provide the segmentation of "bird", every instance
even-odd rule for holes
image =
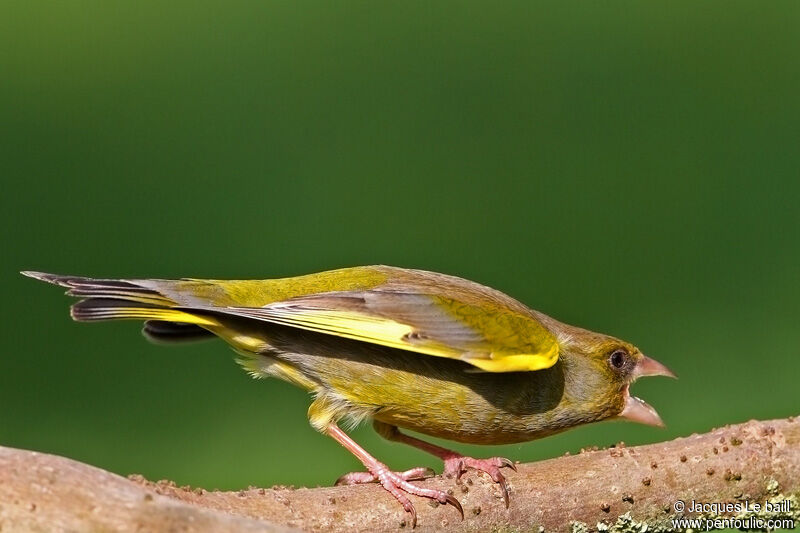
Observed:
[[[366,471],[342,475],[336,484],[380,483],[401,505],[415,527],[416,514],[411,495],[453,506],[464,519],[460,502],[450,494],[413,483],[434,473],[422,467],[396,472],[359,445],[343,429],[368,420],[382,437],[414,446],[443,460],[443,474],[458,478],[469,469],[486,472],[499,487],[507,509],[510,501],[503,467],[516,470],[513,462],[503,457],[472,458],[409,434],[405,430],[461,443],[492,445],[531,441],[584,424],[610,419],[622,419],[663,427],[663,422],[651,405],[630,394],[629,387],[639,376],[675,376],[666,366],[645,355],[630,342],[566,324],[530,308],[502,292],[459,277],[422,270],[376,265],[343,268],[293,277],[249,280],[181,279],[100,279],[26,271],[21,274],[68,289],[66,294],[80,299],[71,306],[71,318],[83,322],[123,319],[144,321],[143,335],[155,343],[173,343],[219,337],[237,351],[239,364],[255,378],[274,377],[305,389],[314,397],[307,412],[311,427],[340,443],[362,463]]]

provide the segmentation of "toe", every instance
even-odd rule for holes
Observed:
[[[348,485],[361,484],[374,482],[378,479],[374,475],[368,472],[350,472],[339,477],[334,483],[336,486],[343,485]]]
[[[463,509],[459,501],[454,497],[446,492],[440,490],[425,488],[419,486],[402,479],[399,474],[390,472],[385,475],[378,476],[383,486],[402,502],[403,501],[398,495],[405,497],[405,494],[411,494],[436,501],[444,505],[449,504],[456,508],[463,519],[464,514]]]
[[[468,468],[484,472],[499,486],[505,507],[509,508],[509,494],[506,480],[500,469],[506,467],[516,471],[516,467],[514,463],[507,458],[499,457],[494,457],[487,459],[476,459],[468,457],[450,457],[445,460],[445,473],[455,473],[457,478]]]
[[[334,485],[353,485],[358,484],[373,483],[378,481],[377,477],[373,474],[369,472],[352,472],[343,475],[336,480]],[[398,476],[404,480],[408,481],[413,480],[423,480],[435,476],[435,472],[431,469],[426,467],[416,467],[403,472],[393,472]]]
[[[423,467],[416,467],[403,472],[399,472],[398,475],[402,478],[407,481],[416,480],[423,480],[435,476],[435,472],[431,468]]]

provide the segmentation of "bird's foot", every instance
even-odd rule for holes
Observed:
[[[500,486],[505,507],[509,508],[509,499],[506,481],[499,468],[508,467],[516,471],[516,467],[513,462],[508,459],[500,457],[495,457],[484,459],[477,459],[456,454],[452,454],[444,458],[444,476],[459,478],[469,468],[475,469],[487,473],[493,481]]]
[[[335,484],[356,484],[377,481],[396,499],[411,516],[411,528],[416,527],[416,510],[407,495],[410,494],[430,499],[442,504],[450,504],[458,510],[463,521],[464,515],[462,507],[458,500],[446,492],[434,489],[423,488],[409,482],[409,480],[416,480],[423,479],[433,473],[429,468],[416,468],[403,472],[393,472],[385,465],[377,461],[368,465],[369,472],[354,472],[340,477]]]

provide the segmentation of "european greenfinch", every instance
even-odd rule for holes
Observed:
[[[124,319],[144,320],[144,336],[158,342],[176,342],[218,336],[239,352],[241,365],[255,377],[277,377],[308,390],[314,398],[307,413],[312,427],[338,441],[362,462],[367,471],[341,476],[339,483],[379,482],[417,522],[410,494],[453,505],[464,517],[459,501],[445,492],[421,487],[411,482],[429,475],[428,469],[418,468],[403,472],[392,471],[356,443],[338,425],[345,418],[356,423],[370,418],[379,434],[391,440],[404,442],[442,458],[445,473],[458,477],[469,467],[485,472],[500,485],[507,507],[508,494],[501,468],[514,466],[505,458],[474,459],[403,433],[400,428],[464,443],[489,444],[519,443],[550,435],[578,425],[613,418],[623,418],[651,425],[663,425],[657,413],[645,402],[629,394],[629,385],[640,376],[674,374],[628,342],[568,325],[529,308],[501,292],[461,278],[431,272],[384,266],[362,266],[282,279],[251,280],[159,279],[96,279],[23,271],[28,276],[68,288],[67,295],[81,298],[70,310],[76,321]]]

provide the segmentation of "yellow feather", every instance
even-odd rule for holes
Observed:
[[[193,324],[201,326],[219,326],[220,322],[210,317],[204,317],[178,310],[166,308],[158,308],[116,307],[110,309],[104,319],[111,319],[157,320]]]
[[[506,355],[493,359],[479,358],[470,359],[469,362],[482,370],[490,372],[504,372],[533,371],[540,370],[552,367],[556,363],[559,353],[558,345],[551,347],[547,352],[540,354],[528,354]]]

